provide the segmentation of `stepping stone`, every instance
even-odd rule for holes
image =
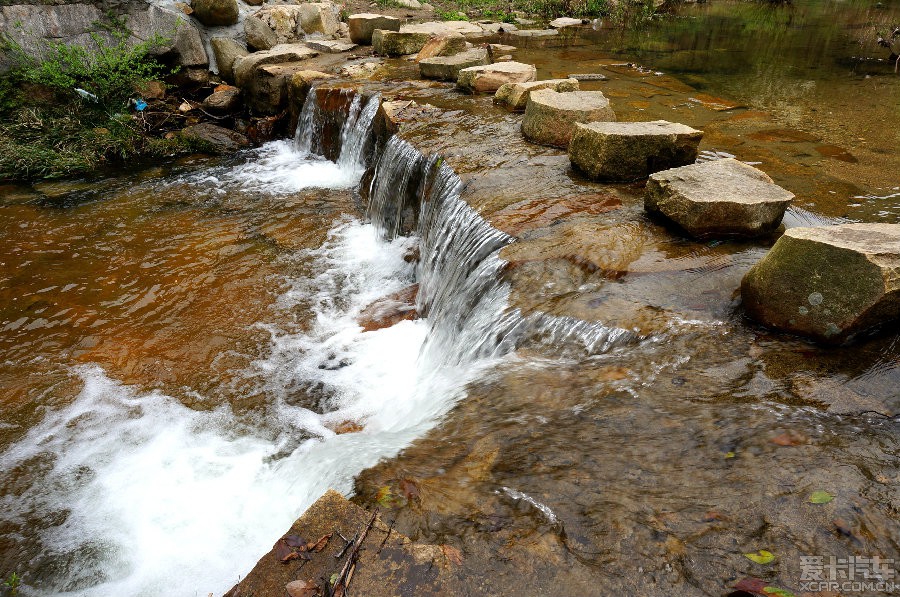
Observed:
[[[429,33],[433,35],[442,35],[452,32],[456,32],[464,35],[471,34],[483,34],[483,29],[477,24],[466,21],[445,21],[443,22],[429,22],[405,25],[400,28],[400,32],[417,33]]]
[[[457,81],[461,70],[467,68],[489,64],[486,50],[482,48],[474,48],[452,56],[423,59],[419,62],[420,72],[423,78],[451,81]]]
[[[747,272],[742,282],[741,291],[744,306],[750,315],[765,325],[805,336],[830,344],[842,343],[877,329],[896,325],[900,319],[900,224],[846,224],[835,226],[808,228],[792,228],[786,231],[764,258]]]
[[[647,183],[644,206],[647,211],[667,217],[693,237],[728,236],[752,237],[768,233],[777,228],[794,195],[776,184],[762,171],[734,159],[723,159],[689,165],[652,174]]]
[[[338,40],[313,40],[305,42],[307,46],[315,50],[325,53],[330,53],[335,54],[347,52],[357,47],[357,44]]]
[[[399,18],[391,16],[369,13],[360,13],[349,16],[347,21],[349,28],[349,34],[351,41],[357,44],[364,45],[371,45],[373,33],[377,29],[388,31],[399,31],[401,26],[401,22]]]
[[[388,56],[400,56],[418,53],[435,34],[427,32],[411,32],[389,31],[378,29],[374,31],[372,38],[372,45],[375,53]]]
[[[524,110],[531,92],[542,89],[551,89],[558,92],[570,92],[579,90],[579,82],[573,79],[550,79],[552,80],[535,81],[524,83],[505,84],[498,89],[495,95],[495,102],[504,104],[508,107],[514,110]]]
[[[423,46],[416,58],[417,62],[430,58],[452,56],[466,50],[467,48],[465,37],[459,33],[455,31],[433,37]]]
[[[581,19],[570,18],[566,17],[561,17],[549,22],[549,26],[556,29],[560,29],[568,27],[582,26],[588,24]]]
[[[509,83],[522,83],[532,81],[536,78],[536,70],[535,66],[512,61],[495,64],[465,68],[459,71],[457,82],[458,87],[474,93],[494,93],[503,85]]]
[[[550,89],[531,91],[527,104],[522,129],[523,134],[528,140],[540,144],[566,148],[575,132],[575,124],[598,121],[614,121],[616,118],[607,98],[600,91],[577,91],[561,93]]]
[[[698,146],[703,133],[685,125],[660,120],[651,122],[593,122],[585,124],[576,124],[575,132],[569,146],[569,158],[575,166],[594,180],[617,181],[630,181],[645,178],[653,173],[694,163],[698,155]]]

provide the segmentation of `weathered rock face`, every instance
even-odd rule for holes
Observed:
[[[461,70],[467,68],[489,64],[487,52],[484,48],[474,48],[452,56],[423,59],[419,63],[420,73],[423,78],[436,79],[447,81],[457,81]]]
[[[374,31],[372,38],[372,44],[374,51],[378,54],[388,56],[398,56],[414,54],[420,51],[431,38],[433,34],[426,32],[411,32],[389,31],[378,29]]]
[[[244,90],[248,106],[255,112],[262,114],[275,114],[286,105],[288,81],[293,74],[308,69],[304,61],[319,54],[303,44],[284,44],[263,52],[256,52],[238,60],[234,66],[235,83]]]
[[[505,84],[532,82],[536,76],[536,67],[532,65],[511,61],[489,65],[465,68],[459,71],[457,86],[474,93],[494,93]]]
[[[450,32],[450,33],[439,35],[430,39],[417,54],[416,61],[419,62],[422,60],[430,58],[451,56],[459,53],[467,49],[467,43],[463,35],[457,32]]]
[[[192,0],[191,7],[193,11],[192,15],[205,25],[210,26],[225,26],[232,25],[237,23],[239,14],[237,0]]]
[[[187,67],[205,67],[209,62],[203,40],[197,27],[187,18],[179,12],[153,5],[148,9],[130,11],[126,21],[134,37],[143,41],[157,34],[169,40],[166,44],[153,50],[157,55],[172,54],[177,55],[177,64]]]
[[[377,29],[388,31],[399,31],[401,24],[400,19],[390,16],[368,13],[349,15],[347,22],[349,26],[349,34],[350,38],[354,43],[362,45],[371,45],[373,33]]]
[[[311,40],[304,43],[310,48],[323,53],[330,53],[334,54],[347,52],[355,48],[356,44],[338,40]]]
[[[240,89],[228,86],[223,86],[224,88],[216,91],[203,100],[202,107],[208,111],[217,114],[226,114],[235,111],[240,105]]]
[[[203,123],[197,125],[185,128],[182,132],[183,136],[199,140],[208,143],[213,146],[216,151],[220,153],[230,153],[242,148],[249,146],[250,142],[245,136],[237,132],[215,125],[207,123]]]
[[[691,165],[664,171],[651,175],[647,184],[645,198],[645,209],[652,213],[661,215],[675,223],[690,235],[695,237],[728,236],[752,237],[770,232],[777,228],[794,195],[776,184],[763,172],[734,159],[725,159]]]
[[[262,50],[270,49],[276,45],[295,42],[303,39],[307,33],[320,33],[329,37],[339,30],[338,8],[330,2],[306,3],[296,5],[277,5],[265,7],[245,19],[244,24],[248,46]]]
[[[615,122],[593,122],[585,124],[576,124],[575,132],[569,146],[569,154],[571,162],[590,177],[597,180],[618,181],[630,181],[644,178],[658,171],[692,164],[696,160],[702,132],[681,124],[664,121],[619,123]]]
[[[579,81],[571,79],[554,79],[539,81],[535,81],[524,83],[505,84],[498,89],[495,95],[495,102],[506,105],[509,109],[520,111],[525,109],[531,92],[542,89],[551,89],[558,92],[564,92],[579,91]]]
[[[812,338],[825,343],[842,343],[868,331],[897,324],[900,319],[900,225],[886,224],[847,224],[830,227],[789,229],[762,260],[749,271],[743,279],[741,289],[744,306],[751,316],[766,325]]]
[[[600,121],[615,121],[615,115],[606,97],[600,91],[579,91],[562,93],[549,89],[531,91],[527,104],[521,132],[528,140],[540,144],[566,148],[575,132],[575,124]]]
[[[249,53],[245,46],[232,38],[220,37],[211,39],[210,43],[215,59],[218,70],[221,77],[230,82],[234,82],[234,65],[237,60],[248,55]]]

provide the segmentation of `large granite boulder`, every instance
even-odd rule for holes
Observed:
[[[219,75],[227,81],[234,82],[234,65],[237,60],[248,55],[249,53],[246,47],[236,40],[226,37],[219,37],[210,39],[210,45],[212,49]]]
[[[494,93],[505,84],[532,82],[536,76],[536,69],[534,65],[525,64],[513,61],[466,68],[459,71],[457,86],[465,90],[475,93]]]
[[[745,275],[741,288],[744,307],[753,318],[768,326],[806,336],[825,343],[841,343],[876,329],[897,324],[900,319],[900,224],[846,224],[830,227],[790,228],[775,244],[768,254]]]
[[[499,88],[495,94],[495,102],[505,105],[512,110],[521,111],[525,109],[531,92],[543,89],[551,89],[558,92],[566,92],[577,91],[580,89],[579,82],[574,79],[568,78],[566,79],[554,79],[521,83],[511,83],[505,84]]]
[[[647,182],[644,205],[648,212],[660,215],[672,221],[690,235],[696,237],[734,236],[751,237],[769,233],[777,228],[794,195],[776,184],[762,171],[734,159],[723,159],[684,166],[652,174]]]
[[[176,64],[185,67],[206,67],[209,61],[204,42],[199,30],[183,13],[152,4],[149,8],[137,9],[130,9],[126,22],[136,40],[145,41],[155,36],[162,36],[167,42],[154,48],[153,53],[157,55],[177,55]]]
[[[193,16],[206,26],[227,26],[237,24],[239,14],[237,0],[192,0],[191,7],[193,10]]]
[[[460,33],[454,31],[436,36],[429,39],[416,56],[416,62],[430,58],[451,56],[467,50],[467,43],[465,37]]]
[[[569,146],[569,156],[572,163],[592,179],[608,181],[629,181],[645,178],[651,174],[659,171],[695,163],[698,153],[698,146],[703,133],[685,125],[660,120],[651,122],[604,122],[578,123]]]
[[[288,84],[293,74],[309,68],[305,61],[318,55],[318,53],[302,44],[283,44],[266,51],[253,53],[237,61],[234,66],[234,74],[236,85],[243,90],[246,103],[254,112],[262,114],[273,114],[278,112],[286,105]]]
[[[561,93],[550,89],[544,89],[531,92],[528,99],[522,127],[523,134],[530,141],[544,145],[566,148],[575,132],[575,124],[599,121],[614,121],[616,118],[607,98],[599,91],[578,91]]]
[[[474,48],[451,56],[424,59],[419,62],[420,73],[423,78],[457,82],[461,69],[490,64],[486,48]]]
[[[347,20],[350,38],[354,43],[362,45],[371,45],[373,33],[377,29],[388,31],[399,31],[401,24],[400,18],[384,15],[368,13],[360,13],[358,14],[350,15]]]
[[[294,5],[275,5],[267,6],[248,16],[244,21],[244,26],[248,45],[258,50],[266,50],[280,44],[291,43],[303,40],[306,34],[319,33],[330,37],[340,29],[339,12],[337,6],[330,2],[310,2]]]

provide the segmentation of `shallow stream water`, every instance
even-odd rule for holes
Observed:
[[[239,579],[308,505],[330,486],[386,511],[401,532],[419,540],[455,545],[464,557],[459,582],[474,594],[725,594],[736,580],[749,575],[797,590],[801,555],[900,557],[898,430],[900,348],[894,333],[849,348],[823,349],[744,321],[735,288],[771,242],[692,243],[642,216],[639,186],[596,186],[568,170],[564,154],[524,144],[517,131],[520,117],[442,86],[403,82],[416,67],[396,60],[380,86],[444,109],[430,125],[412,126],[408,139],[450,158],[432,185],[433,200],[414,236],[395,236],[397,176],[384,179],[367,211],[353,191],[363,172],[356,152],[330,163],[281,140],[224,160],[199,157],[106,179],[0,188],[0,574],[18,571],[30,595],[220,595]],[[900,79],[870,37],[876,26],[900,15],[895,3],[800,2],[784,7],[715,2],[686,8],[676,18],[628,34],[607,27],[581,35],[572,47],[521,50],[515,58],[537,63],[540,77],[600,71],[611,79],[582,86],[605,91],[621,120],[667,118],[705,129],[704,157],[732,154],[761,168],[799,197],[786,223],[825,225],[845,219],[896,223],[900,207],[897,112],[900,107]],[[365,307],[418,281],[424,318],[364,333],[356,318]],[[357,102],[349,146],[360,152],[365,106]],[[393,170],[423,158],[392,142]],[[759,566],[742,555],[762,549],[776,553],[776,563]],[[836,496],[829,504],[809,504],[809,494],[821,490]],[[570,258],[588,252],[593,265]]]

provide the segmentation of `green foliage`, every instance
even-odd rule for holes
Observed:
[[[438,19],[445,21],[467,21],[470,19],[465,14],[451,9],[446,11],[442,10],[439,10],[435,13]]]
[[[21,579],[16,572],[12,572],[3,583],[3,587],[8,590],[9,595],[13,596],[18,594],[18,590],[21,584]]]
[[[159,35],[129,47],[128,39],[131,34],[124,21],[109,14],[106,21],[96,23],[97,28],[104,33],[94,32],[90,34],[95,46],[92,50],[76,45],[49,42],[44,60],[38,61],[26,56],[20,45],[6,35],[1,48],[18,65],[15,76],[24,81],[43,85],[61,94],[74,94],[77,87],[97,96],[97,103],[105,109],[118,108],[134,93],[134,86],[141,82],[160,78],[171,72],[156,61],[151,54],[153,50],[168,43],[167,39]]]

